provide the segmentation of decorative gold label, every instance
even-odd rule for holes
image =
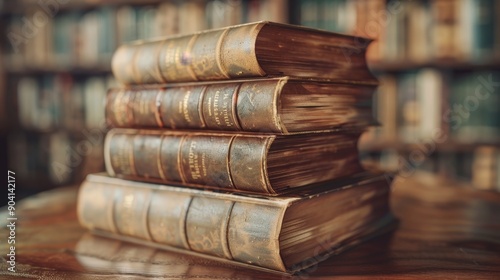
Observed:
[[[222,130],[240,130],[240,126],[236,117],[235,99],[236,99],[239,87],[239,84],[222,84],[220,85],[211,85],[207,87],[207,90],[204,96],[202,108],[203,117],[205,121],[207,128]]]

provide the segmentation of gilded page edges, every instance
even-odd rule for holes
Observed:
[[[255,46],[259,32],[266,23],[267,22],[260,22],[255,24],[241,25],[227,28],[227,33],[223,39],[220,49],[220,63],[224,72],[228,73],[230,78],[261,76],[265,76],[266,74],[262,68],[261,68],[256,55]]]

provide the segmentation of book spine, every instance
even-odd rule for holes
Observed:
[[[219,80],[242,77],[262,76],[266,74],[259,65],[255,51],[255,44],[258,33],[265,23],[257,23],[207,31],[189,35],[174,37],[162,40],[125,45],[121,46],[115,53],[112,60],[112,72],[118,80],[126,84],[159,83],[178,81]]]
[[[206,134],[186,135],[174,135],[166,133],[130,133],[126,130],[114,129],[107,134],[104,148],[106,168],[110,175],[120,175],[160,180],[166,182],[211,186],[255,192],[266,193],[273,193],[267,175],[266,164],[267,152],[274,137],[248,137],[236,135],[225,135],[215,136]]]
[[[247,82],[239,83],[226,83],[206,85],[151,89],[139,88],[133,90],[129,89],[115,88],[108,91],[106,107],[106,114],[109,125],[113,127],[148,127],[194,129],[203,129],[241,131],[252,131],[282,133],[286,132],[278,115],[278,99],[286,79],[279,80]]]
[[[157,189],[89,181],[88,179],[81,186],[78,198],[78,216],[81,224],[85,227],[92,230],[101,230],[125,236],[138,238],[160,244],[193,251],[200,253],[282,271],[286,270],[279,254],[279,242],[278,238],[286,206],[282,204],[261,204],[223,198],[202,196],[195,193],[185,193],[167,189]]]

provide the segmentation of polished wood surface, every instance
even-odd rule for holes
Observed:
[[[409,178],[399,178],[395,181],[392,194],[393,211],[400,221],[398,228],[393,232],[371,240],[337,256],[331,257],[320,264],[292,277],[299,279],[332,278],[365,278],[369,276],[386,279],[419,279],[426,278],[449,279],[500,279],[500,193],[477,190],[463,184],[448,182],[427,174],[415,174]],[[75,210],[77,187],[68,187],[47,192],[19,202],[16,206],[16,273],[9,273],[6,260],[9,246],[5,238],[9,233],[6,208],[1,212],[0,249],[3,260],[0,266],[0,279],[11,279],[15,276],[30,279],[117,279],[125,277],[129,279],[140,278],[199,278],[282,279],[288,277],[281,274],[267,273],[177,253],[126,243],[92,235],[78,225]]]

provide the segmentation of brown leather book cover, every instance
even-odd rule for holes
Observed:
[[[224,81],[199,82],[142,86],[127,88],[113,88],[108,91],[106,102],[106,113],[108,124],[112,127],[190,129],[266,132],[285,134],[350,127],[365,127],[374,123],[372,115],[372,95],[375,87],[367,85],[355,85],[282,77]]]
[[[155,182],[166,182],[198,187],[214,187],[259,193],[276,194],[287,192],[309,185],[355,174],[362,169],[358,160],[357,141],[360,134],[356,132],[350,133],[329,132],[280,136],[271,134],[227,133],[200,131],[118,129],[113,129],[106,135],[104,151],[106,169],[109,174],[135,180],[143,180]]]
[[[286,24],[263,21],[233,26],[190,34],[164,38],[151,41],[140,41],[123,45],[117,49],[112,60],[112,72],[118,80],[126,84],[139,84],[212,80],[223,80],[247,77],[278,76],[289,76],[328,79],[337,81],[372,84],[377,82],[367,67],[365,58],[366,48],[370,40],[368,39]]]
[[[301,270],[379,233],[391,224],[392,218],[389,209],[389,183],[383,175],[362,174],[343,181],[332,182],[308,191],[289,196],[275,197],[242,195],[228,192],[217,192],[131,181],[110,177],[104,174],[88,175],[79,192],[77,210],[80,223],[85,227],[99,233],[131,241],[143,242],[152,246],[188,251],[195,254],[279,271],[290,272]]]

